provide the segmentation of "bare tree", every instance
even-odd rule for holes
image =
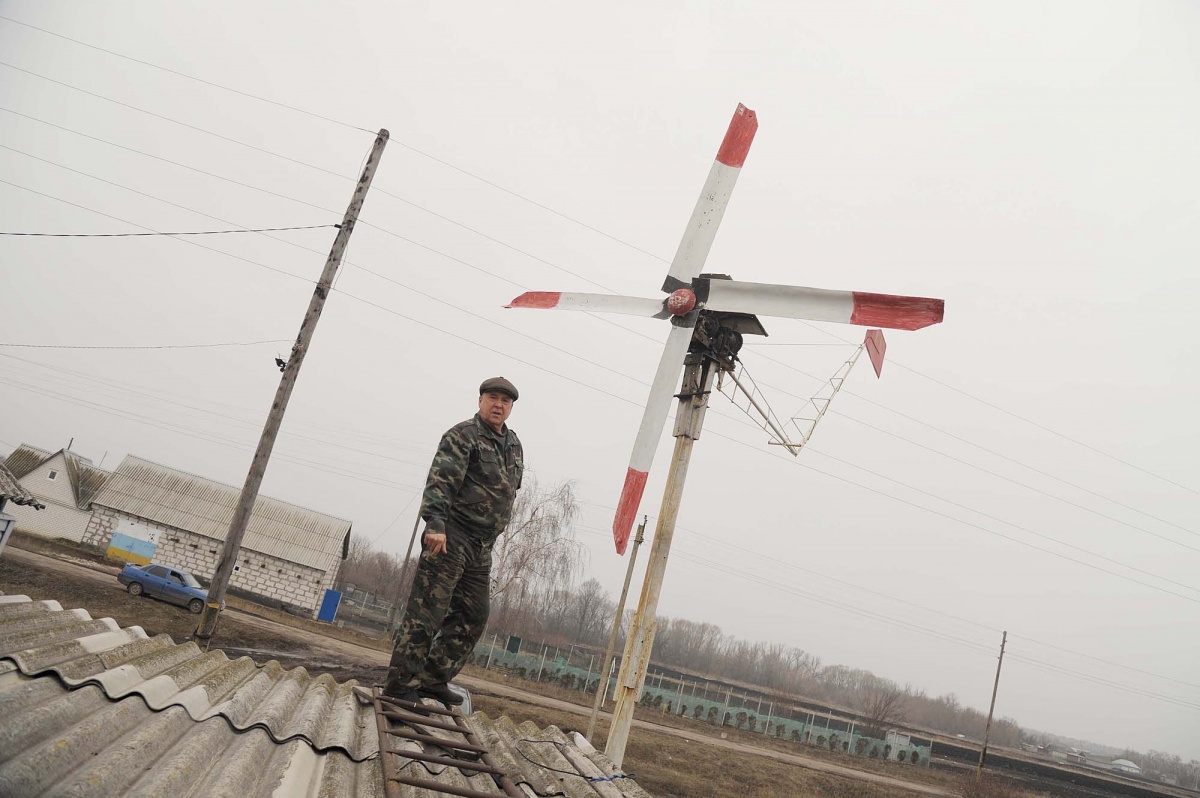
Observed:
[[[907,701],[907,693],[894,684],[884,682],[879,684],[867,692],[861,701],[860,710],[864,714],[863,733],[869,737],[882,739],[889,728],[904,720]]]
[[[541,487],[532,473],[526,470],[522,489],[518,494],[509,525],[494,550],[492,573],[492,599],[497,608],[496,619],[502,627],[512,625],[515,610],[533,610],[532,601],[543,603],[559,598],[575,584],[584,564],[584,548],[573,539],[572,524],[580,513],[573,482],[565,481],[547,488]]]

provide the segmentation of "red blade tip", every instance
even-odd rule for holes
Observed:
[[[717,155],[716,160],[727,166],[740,168],[744,163],[758,127],[756,113],[739,103]]]
[[[626,477],[613,525],[613,530],[616,550],[619,555],[624,554],[649,473],[629,468]]]
[[[548,309],[556,307],[561,296],[561,292],[526,292],[511,301],[505,308],[521,308]]]

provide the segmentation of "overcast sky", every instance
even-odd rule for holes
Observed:
[[[0,227],[7,232],[101,233],[321,225],[339,222],[368,147],[378,127],[393,135],[294,396],[263,492],[353,520],[355,533],[392,552],[405,550],[429,458],[442,431],[473,413],[478,382],[503,373],[523,394],[511,419],[539,481],[576,480],[586,508],[577,535],[590,551],[590,572],[616,596],[625,570],[607,531],[666,326],[660,321],[501,309],[522,290],[592,290],[654,297],[737,102],[758,112],[760,127],[707,266],[745,280],[945,298],[945,324],[913,333],[892,332],[882,380],[861,362],[799,459],[786,456],[725,399],[716,396],[694,458],[659,612],[719,624],[728,634],[788,644],[987,710],[1001,630],[1010,634],[996,712],[1026,726],[1111,744],[1200,757],[1200,511],[1197,461],[1200,376],[1195,339],[1200,168],[1200,7],[1191,2],[493,3],[4,2],[0,14],[95,46],[330,118],[327,122],[0,19]],[[259,235],[97,238],[0,237],[0,453],[22,443],[74,450],[112,468],[128,453],[240,485],[277,379],[334,233],[329,228]],[[861,328],[763,318],[770,337],[746,346],[743,360],[779,416],[793,416],[854,351]],[[664,434],[641,512],[656,515],[672,439]],[[226,348],[77,350],[10,346],[160,346],[267,342]]]

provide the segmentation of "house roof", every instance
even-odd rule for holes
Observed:
[[[5,458],[5,464],[15,475],[19,479],[36,469],[39,465],[54,455],[50,452],[27,444],[21,444]]]
[[[165,634],[151,638],[139,627],[120,628],[112,619],[94,619],[84,609],[64,610],[58,602],[0,595],[0,712],[7,722],[0,726],[0,794],[20,798],[66,794],[137,795],[179,798],[198,795],[249,798],[284,795],[379,798],[385,794],[374,709],[355,697],[355,682],[340,684],[327,675],[313,676],[300,667],[289,671],[273,661],[260,666],[245,657],[231,661],[221,650],[202,652],[192,642],[178,644]],[[543,729],[477,712],[464,720],[525,796],[579,798],[650,798],[630,779],[608,780],[616,771],[604,755],[581,746],[554,727]],[[399,755],[392,755],[401,771],[444,787],[466,787],[487,795],[504,795],[489,776],[451,765],[421,762]],[[430,798],[439,792],[396,783],[395,798]]]
[[[130,455],[126,457],[93,498],[94,503],[154,522],[193,532],[217,540],[225,541],[231,519],[240,496],[240,489]],[[345,555],[352,522],[260,495],[256,501],[242,546],[255,551],[330,572]]]
[[[0,463],[0,500],[7,500],[19,505],[31,506],[39,510],[44,509],[45,505],[40,502],[20,484],[16,476],[4,465]]]
[[[54,453],[25,444],[22,444],[5,458],[4,464],[18,480],[32,472],[48,461],[59,455],[64,456],[65,468],[77,507],[82,510],[88,509],[96,493],[112,473],[99,468],[91,463],[90,459],[66,449]]]

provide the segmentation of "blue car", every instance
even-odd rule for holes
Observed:
[[[192,574],[177,568],[156,564],[141,566],[126,564],[117,577],[120,583],[127,586],[128,592],[134,596],[147,595],[186,607],[191,612],[197,614],[201,613],[208,599],[208,592]]]

